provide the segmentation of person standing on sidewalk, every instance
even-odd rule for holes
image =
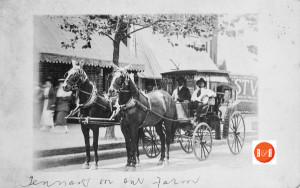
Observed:
[[[42,111],[42,102],[43,93],[41,88],[38,83],[39,82],[34,82],[34,86],[33,105],[34,109],[33,118],[33,127],[37,129],[40,128],[40,123]]]
[[[64,133],[68,133],[68,129],[66,120],[65,118],[68,114],[70,110],[70,103],[72,99],[72,91],[66,92],[64,91],[62,87],[64,80],[65,79],[59,79],[58,81],[59,83],[56,94],[56,125],[54,130],[53,131],[53,132]],[[64,131],[58,129],[58,125],[59,126],[61,127],[64,126]]]
[[[47,77],[43,90],[43,97],[42,97],[44,102],[42,114],[40,123],[41,125],[40,131],[48,131],[52,128],[53,129],[54,127],[54,123],[53,118],[55,106],[56,94],[52,84],[52,79],[51,77]]]

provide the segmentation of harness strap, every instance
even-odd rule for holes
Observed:
[[[151,111],[152,113],[152,108],[150,98],[147,97],[148,105],[148,107],[145,106],[141,103],[140,102],[138,103],[143,109],[144,110],[146,111],[146,116],[144,120],[140,125],[139,128],[143,126],[146,122],[148,116]]]

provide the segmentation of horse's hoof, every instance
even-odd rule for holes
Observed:
[[[128,170],[130,172],[134,172],[136,169],[136,167],[130,167],[129,165]]]
[[[164,161],[162,160],[161,160],[156,164],[159,166],[163,165]]]
[[[89,169],[89,164],[88,163],[84,163],[83,165],[82,163],[81,169]]]
[[[164,163],[165,166],[168,166],[169,164],[169,160],[166,160]]]
[[[128,171],[128,167],[130,166],[125,166],[124,171]]]
[[[91,168],[89,169],[93,170],[97,170],[98,168],[98,164],[93,164]]]
[[[140,160],[138,159],[137,158],[137,163],[135,163],[139,165],[140,164]]]

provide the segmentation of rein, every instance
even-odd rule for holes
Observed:
[[[78,88],[77,90],[80,92],[84,93],[85,94],[90,95],[90,98],[89,99],[85,104],[89,103],[92,97],[93,90],[92,93],[89,93]],[[92,101],[92,103],[95,103],[102,107],[104,109],[105,109],[107,108],[103,105],[95,101]],[[90,106],[84,106],[86,105],[82,104],[83,105],[82,108],[86,108]],[[97,99],[99,97],[97,93]]]

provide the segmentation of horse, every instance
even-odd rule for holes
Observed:
[[[176,126],[174,126],[174,119],[177,119],[176,106],[170,94],[162,90],[157,90],[147,94],[143,94],[132,80],[127,71],[130,65],[123,68],[114,68],[111,84],[108,92],[115,91],[119,93],[120,117],[121,130],[125,138],[127,154],[127,163],[124,170],[127,171],[135,171],[136,167],[136,156],[139,132],[137,131],[144,127],[151,126],[155,126],[156,131],[160,138],[161,144],[161,156],[157,165],[169,164],[169,151],[171,140],[173,140],[175,135]],[[167,159],[165,162],[165,143],[167,146]],[[164,123],[166,136],[165,136],[162,123]]]
[[[90,154],[90,142],[89,131],[92,130],[93,134],[93,139],[94,161],[94,165],[92,165],[91,169],[98,169],[98,146],[99,130],[99,126],[91,124],[88,124],[88,117],[109,118],[112,114],[112,103],[106,98],[102,95],[98,94],[97,89],[93,83],[89,80],[87,75],[82,68],[84,64],[83,60],[79,62],[72,60],[73,67],[67,72],[65,76],[65,80],[63,84],[63,89],[66,91],[76,90],[77,94],[77,103],[76,111],[78,109],[83,117],[87,117],[87,119],[81,122],[81,129],[84,136],[85,143],[86,159],[81,168],[84,169],[90,169],[90,164],[91,159]],[[77,112],[73,111],[73,115]]]

